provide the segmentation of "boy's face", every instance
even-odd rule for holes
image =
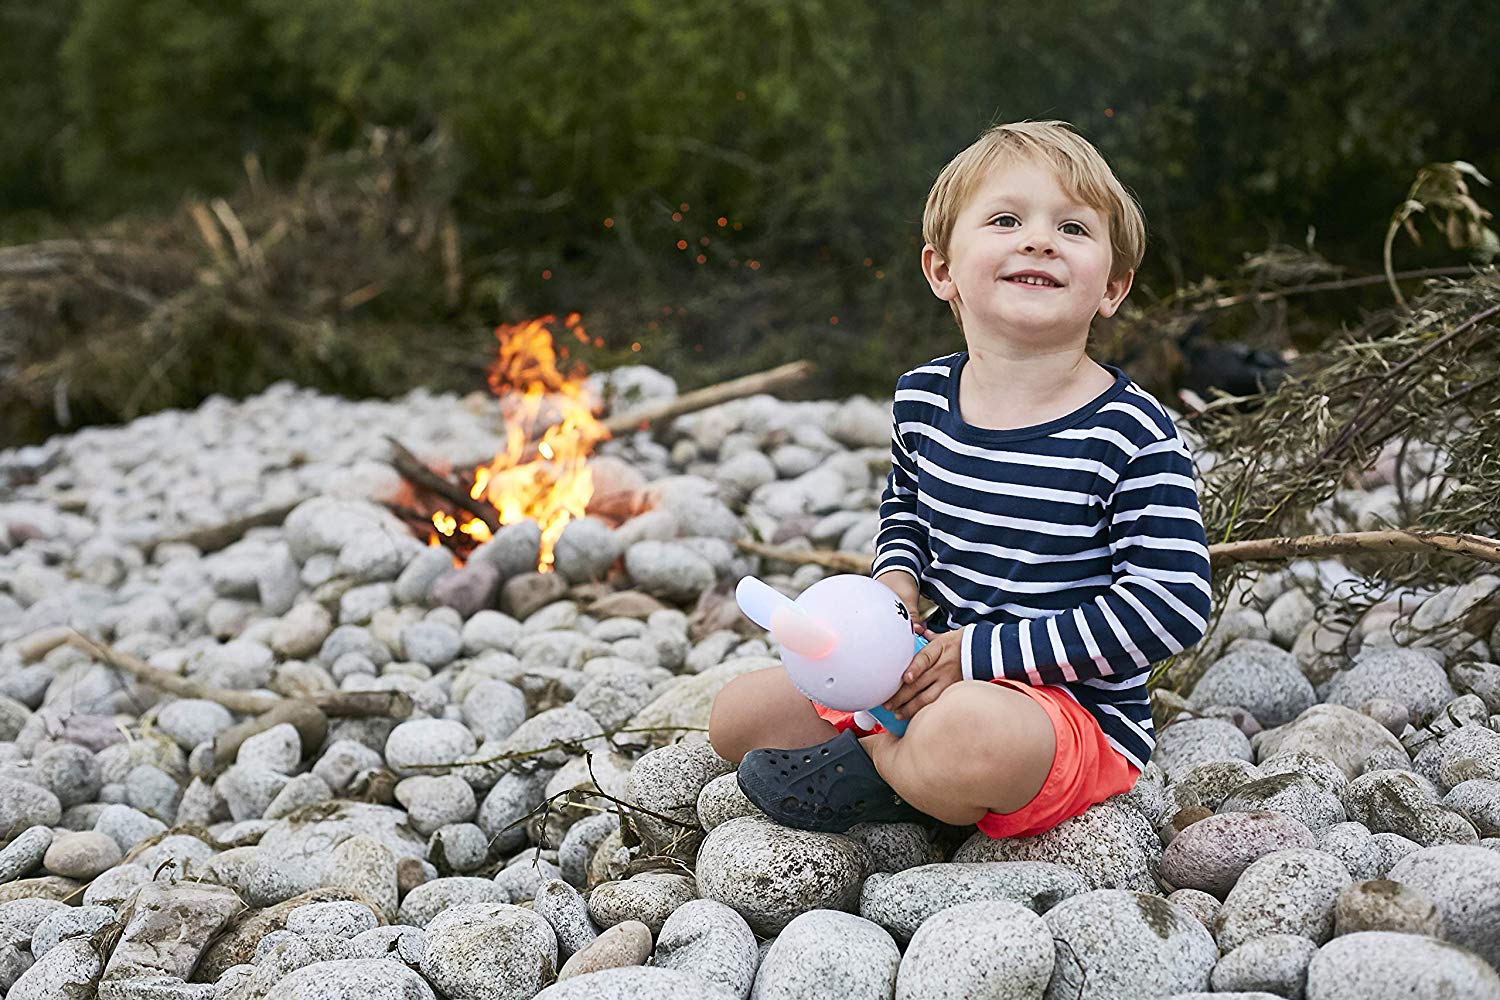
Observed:
[[[1022,159],[996,165],[961,211],[950,242],[950,259],[944,260],[930,243],[923,250],[923,268],[935,295],[960,307],[966,339],[980,338],[1033,347],[1063,346],[1085,338],[1094,315],[1112,316],[1129,291],[1133,272],[1112,283],[1109,278],[1112,259],[1107,220],[1099,211],[1071,199],[1049,166]],[[1012,279],[1018,272],[1038,272],[1051,278],[1055,285],[1028,284]]]

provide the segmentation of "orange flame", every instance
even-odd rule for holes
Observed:
[[[535,519],[543,533],[537,571],[550,572],[554,561],[553,549],[568,521],[583,516],[594,489],[587,459],[597,443],[610,437],[608,429],[593,416],[594,403],[586,384],[587,373],[579,362],[563,373],[557,366],[558,355],[569,356],[567,347],[555,348],[549,326],[556,318],[550,315],[522,323],[498,327],[499,354],[489,373],[489,384],[499,399],[507,439],[500,453],[487,465],[476,467],[470,498],[486,500],[496,511],[501,525]],[[487,524],[476,518],[462,524],[441,510],[432,515],[434,527],[446,537],[460,531],[479,543],[491,537]],[[568,314],[564,325],[582,344],[590,342],[577,313]]]

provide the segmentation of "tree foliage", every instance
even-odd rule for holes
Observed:
[[[1471,6],[1364,0],[1081,0],[1063,9],[1018,1],[699,0],[482,4],[469,0],[388,0],[93,0],[0,7],[0,106],[15,125],[0,158],[0,192],[75,227],[123,213],[172,212],[184,196],[227,195],[244,185],[247,153],[274,184],[292,185],[322,156],[365,147],[375,126],[450,145],[442,179],[462,235],[465,299],[452,321],[475,324],[581,308],[614,346],[639,342],[641,356],[698,382],[800,354],[818,358],[834,380],[820,389],[885,391],[901,366],[958,344],[945,307],[932,298],[917,269],[922,203],[937,169],[992,121],[1062,117],[1094,141],[1145,206],[1151,241],[1134,300],[1149,304],[1278,243],[1305,245],[1354,270],[1377,274],[1388,215],[1423,163],[1463,160],[1496,174],[1498,77],[1491,69],[1500,23]],[[1402,266],[1455,261],[1441,246],[1403,247]],[[0,237],[30,231],[0,214]]]

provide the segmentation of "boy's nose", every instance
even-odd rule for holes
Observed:
[[[1056,251],[1054,247],[1049,244],[1042,249],[1042,253],[1048,256],[1055,255]],[[1037,251],[1037,242],[1028,242],[1025,248],[1026,252],[1031,252],[1033,253]]]

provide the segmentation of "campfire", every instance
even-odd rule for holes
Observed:
[[[505,525],[532,519],[542,531],[537,571],[551,572],[555,544],[570,520],[583,516],[595,489],[588,459],[598,443],[611,437],[611,430],[594,415],[600,404],[587,385],[587,371],[580,360],[568,365],[570,350],[567,344],[554,344],[552,329],[557,318],[550,315],[497,328],[498,354],[487,376],[505,429],[505,442],[492,460],[451,481],[435,476],[413,475],[409,466],[401,469],[415,488],[413,502],[429,499],[427,542],[452,548],[458,561]],[[591,342],[577,312],[565,318],[561,327],[582,345]]]
[[[807,362],[792,363],[600,419],[601,402],[590,389],[584,363],[572,358],[568,342],[554,343],[555,316],[550,315],[497,328],[498,353],[487,377],[504,427],[505,443],[491,460],[464,473],[432,469],[398,441],[390,439],[394,466],[411,488],[408,496],[388,506],[431,544],[452,550],[456,565],[506,525],[531,520],[542,530],[537,572],[553,571],[554,549],[568,523],[587,514],[614,526],[642,512],[648,505],[640,491],[618,490],[599,496],[589,460],[597,445],[617,434],[646,428],[658,421],[735,399],[800,383],[812,370]],[[561,330],[580,344],[602,346],[602,341],[587,334],[576,312],[561,322]]]

